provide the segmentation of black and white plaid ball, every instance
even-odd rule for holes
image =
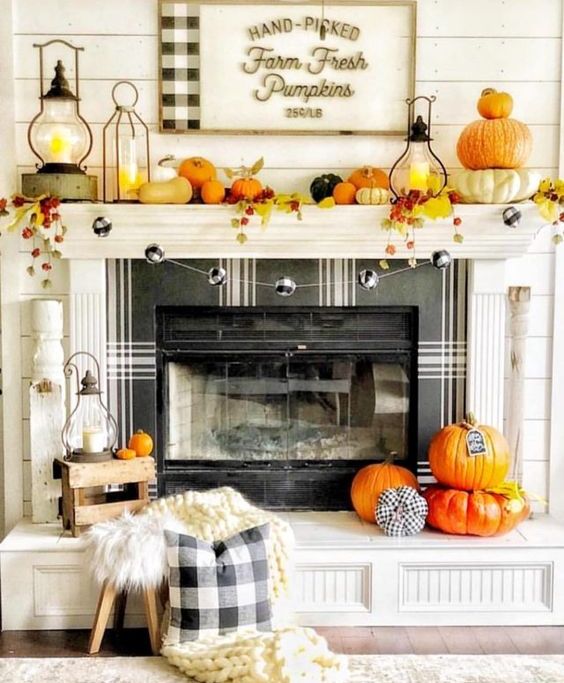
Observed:
[[[376,522],[388,536],[400,537],[413,535],[418,533],[424,528],[428,509],[427,501],[419,494],[415,488],[408,486],[402,486],[387,489],[380,494],[375,512]]]
[[[358,283],[362,289],[369,291],[376,288],[379,283],[379,278],[378,274],[374,271],[369,269],[364,269],[359,272],[358,277]]]
[[[438,250],[433,252],[431,258],[431,262],[434,267],[439,270],[443,270],[449,267],[452,261],[452,257],[448,251],[444,250]]]
[[[110,219],[106,217],[98,217],[93,221],[92,228],[93,232],[99,237],[107,237],[112,229],[112,223]]]
[[[145,257],[148,263],[153,264],[159,264],[163,262],[165,258],[165,254],[164,250],[159,244],[154,243],[147,246],[145,250]]]
[[[212,267],[208,272],[208,281],[210,285],[215,286],[221,286],[226,284],[227,280],[227,272],[224,268],[220,267]]]
[[[503,222],[506,226],[515,228],[520,224],[522,217],[522,212],[514,206],[510,206],[503,210],[502,214]]]
[[[295,281],[288,277],[284,276],[276,280],[275,286],[275,290],[277,294],[281,296],[286,297],[293,295],[296,289],[296,285]]]

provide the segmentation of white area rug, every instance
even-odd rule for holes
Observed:
[[[371,655],[349,657],[350,683],[564,683],[564,656],[532,656],[500,655],[479,656],[443,655],[424,656],[410,655]],[[187,679],[162,658],[152,657],[125,658],[119,657],[107,657],[85,658],[12,658],[0,659],[0,683],[7,683],[131,683],[187,683]]]

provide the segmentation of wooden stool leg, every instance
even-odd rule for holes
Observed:
[[[95,654],[99,652],[100,647],[110,614],[116,595],[116,589],[106,581],[101,590],[99,597],[94,621],[91,632],[88,648],[88,654]]]
[[[157,606],[157,588],[148,588],[143,591],[146,618],[149,632],[151,647],[153,655],[159,655],[161,647]]]
[[[114,630],[117,635],[123,630],[127,600],[127,591],[123,591],[118,594],[115,601],[114,612]]]

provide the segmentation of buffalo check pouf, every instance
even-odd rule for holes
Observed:
[[[269,525],[265,524],[239,532],[226,540],[210,543],[186,534],[165,530],[169,568],[170,617],[166,643],[171,644],[196,640],[203,636],[221,635],[242,629],[251,628],[261,631],[271,631],[271,610],[269,598],[269,575],[266,544],[269,536]]]

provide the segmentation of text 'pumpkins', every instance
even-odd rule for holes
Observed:
[[[492,89],[488,89],[482,93],[479,104],[479,110],[482,115],[489,117],[474,121],[465,127],[459,137],[457,145],[457,155],[464,168],[475,170],[494,168],[519,168],[525,165],[530,155],[532,147],[532,138],[531,133],[527,125],[509,117],[511,109],[506,98],[500,97],[506,93],[496,94]]]
[[[505,479],[510,467],[510,455],[508,443],[503,435],[493,427],[482,425],[477,425],[473,415],[469,414],[464,422],[446,426],[434,435],[430,443],[428,453],[430,468],[437,481],[449,487],[468,491],[496,487]],[[475,455],[469,453],[467,442],[468,433],[474,429],[478,430],[483,436],[486,453]]]
[[[367,465],[359,470],[354,477],[351,488],[351,499],[355,510],[361,519],[371,523],[375,523],[376,508],[380,494],[387,489],[403,486],[408,486],[418,490],[419,486],[415,475],[407,469],[389,462]]]
[[[428,504],[427,524],[449,534],[488,536],[501,535],[507,533],[527,518],[530,511],[530,506],[527,498],[519,501],[510,499],[503,495],[486,491],[476,491],[470,492],[431,486],[423,494]]]

